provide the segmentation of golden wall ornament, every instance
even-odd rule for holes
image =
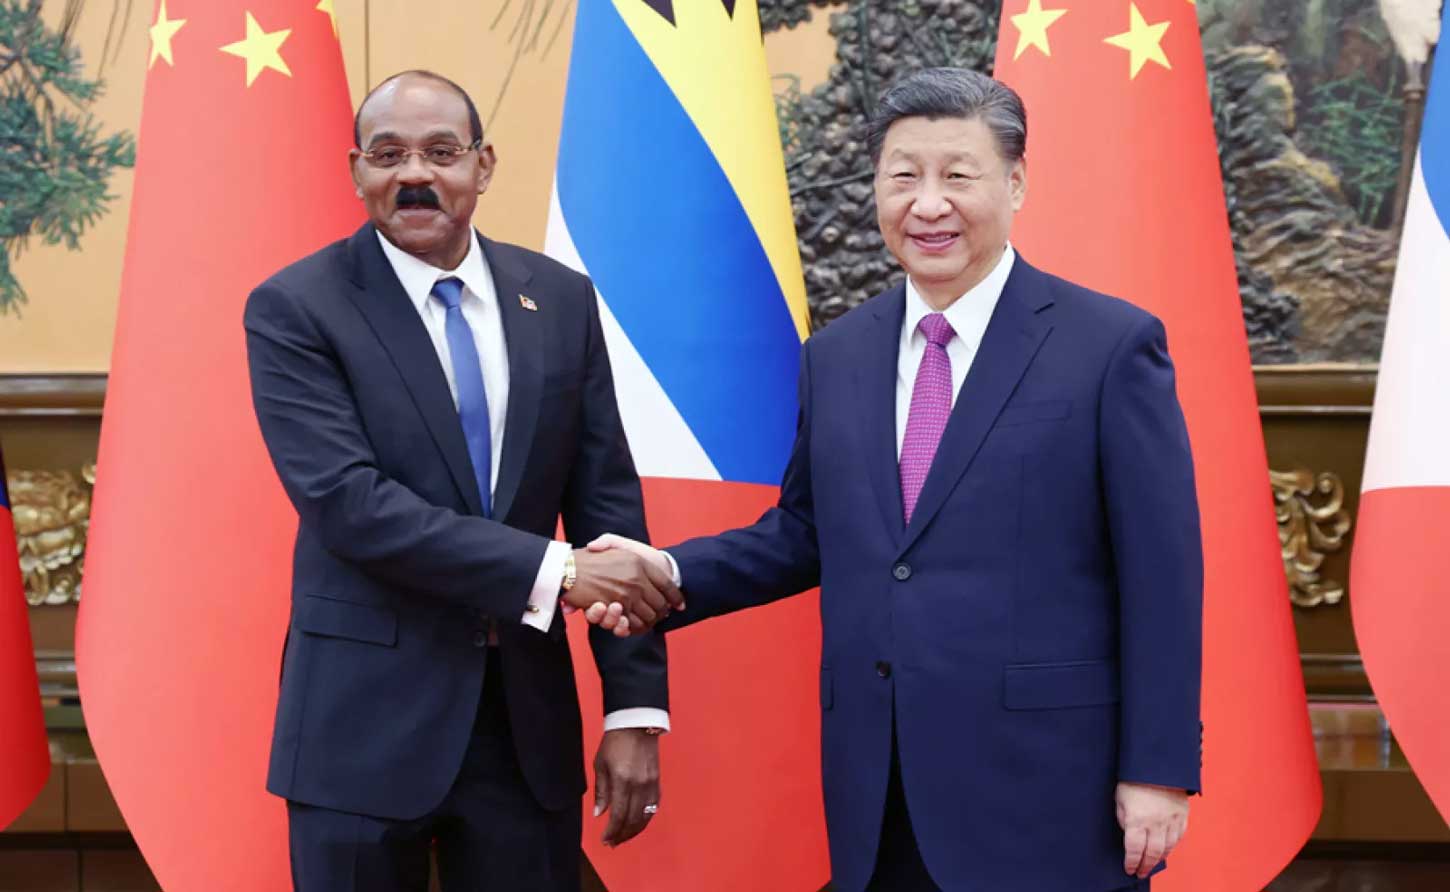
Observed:
[[[1340,603],[1346,589],[1341,582],[1321,578],[1320,569],[1327,554],[1339,551],[1351,526],[1350,514],[1344,508],[1344,486],[1336,474],[1325,472],[1315,475],[1310,470],[1300,468],[1289,471],[1270,471],[1283,562],[1289,585],[1290,599],[1295,605],[1306,608]]]
[[[78,474],[67,471],[18,471],[10,476],[8,483],[26,599],[30,605],[60,605],[78,602],[91,507],[91,495],[95,479],[95,464],[88,464]]]

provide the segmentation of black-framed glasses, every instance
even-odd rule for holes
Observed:
[[[420,149],[411,149],[396,145],[387,145],[360,152],[361,156],[372,166],[379,169],[390,169],[402,166],[410,156],[416,155],[428,166],[436,168],[446,168],[456,163],[461,157],[469,152],[480,148],[482,140],[477,140],[465,146],[442,143],[430,145]]]

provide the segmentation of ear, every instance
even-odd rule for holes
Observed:
[[[355,193],[360,200],[363,196],[363,191],[359,171],[359,167],[361,163],[362,153],[357,147],[350,149],[348,154],[349,164],[349,173],[355,187]]]
[[[1027,169],[1025,156],[1014,162],[1009,172],[1009,191],[1013,212],[1019,211],[1023,206],[1027,192]]]
[[[497,165],[497,160],[494,148],[491,143],[485,142],[478,150],[478,162],[476,188],[478,194],[483,194],[487,189],[490,183]]]

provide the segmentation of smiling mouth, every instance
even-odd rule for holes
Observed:
[[[946,247],[959,238],[959,233],[924,233],[922,234],[912,234],[907,236],[920,246],[926,249],[938,249]]]

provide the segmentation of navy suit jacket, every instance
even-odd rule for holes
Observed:
[[[1127,886],[1113,790],[1120,780],[1199,789],[1202,559],[1192,462],[1161,323],[1143,310],[1038,271],[1018,257],[961,390],[910,524],[904,525],[896,451],[895,392],[905,290],[900,284],[839,319],[807,341],[802,353],[799,430],[777,505],[750,527],[674,547],[690,609],[669,619],[671,628],[820,586],[823,647],[820,676],[823,781],[835,889],[862,890],[874,867],[886,793],[894,718],[905,794],[923,859],[943,889],[1081,892]]]
[[[521,768],[535,796],[547,809],[574,807],[585,789],[580,716],[569,646],[559,614],[547,634],[521,624],[529,594],[561,514],[569,540],[579,543],[616,528],[647,536],[640,487],[620,421],[595,296],[588,279],[537,253],[480,238],[497,291],[507,341],[510,387],[493,519],[485,519],[466,444],[442,367],[422,321],[393,272],[371,225],[282,270],[252,292],[244,314],[253,398],[264,439],[284,487],[299,515],[292,586],[292,607],[268,780],[272,793],[307,804],[393,819],[416,819],[439,805],[459,772],[477,712],[486,662],[486,630],[491,619],[498,624],[506,697]],[[606,710],[667,706],[666,660],[662,635],[622,640],[595,629],[590,639],[603,681]],[[537,310],[524,309],[518,295],[530,296]]]

